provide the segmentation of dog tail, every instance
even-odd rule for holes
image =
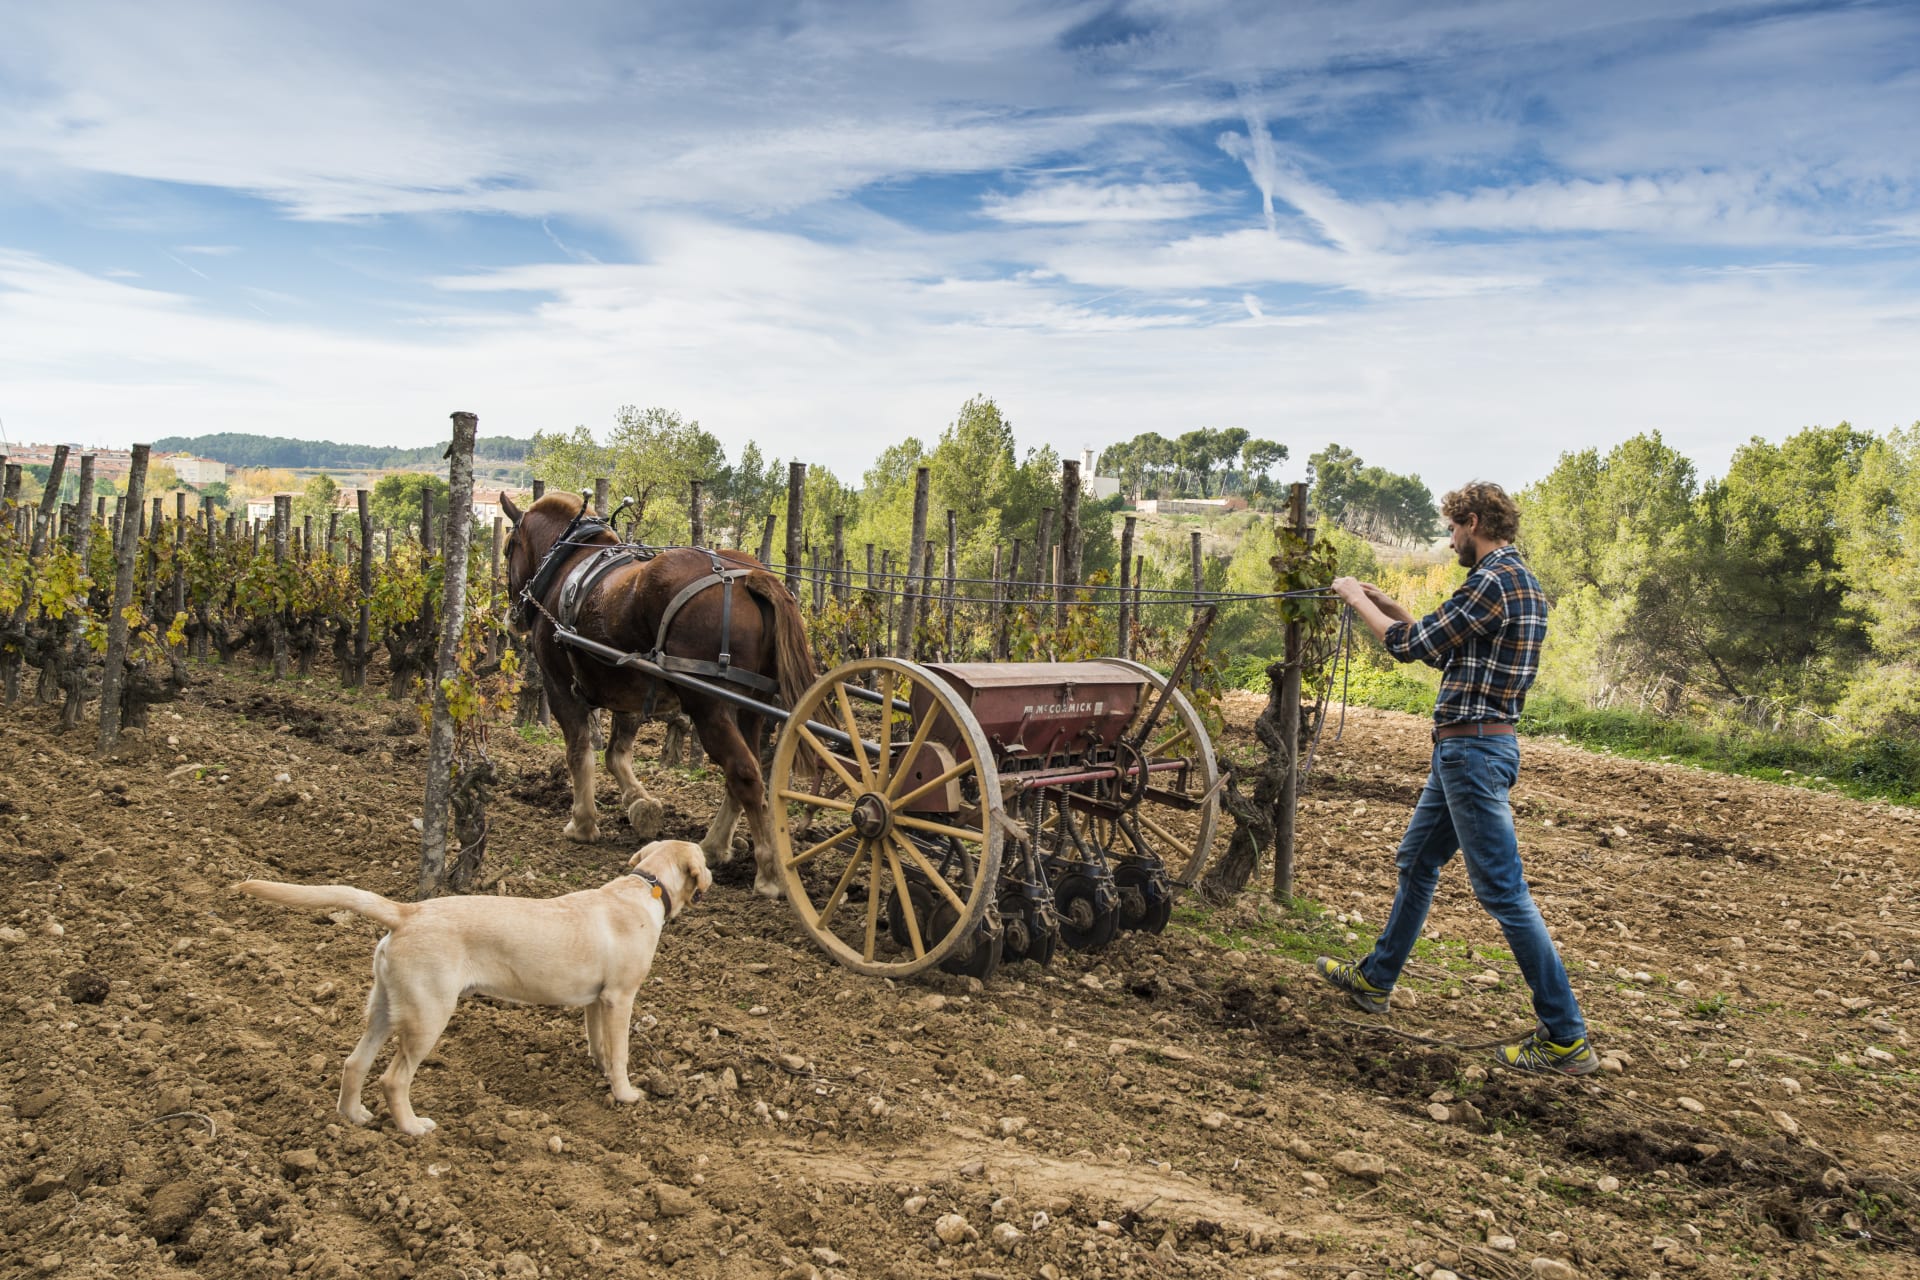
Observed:
[[[238,891],[283,905],[324,910],[335,909],[351,910],[391,930],[418,909],[416,904],[398,903],[372,892],[345,885],[310,886],[260,880],[247,880],[234,886]]]

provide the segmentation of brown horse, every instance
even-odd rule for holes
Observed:
[[[645,791],[631,768],[634,740],[646,715],[680,705],[690,718],[702,745],[725,775],[726,797],[700,845],[710,861],[723,863],[731,858],[733,829],[742,813],[747,816],[756,862],[756,893],[781,897],[770,813],[756,750],[763,717],[702,693],[701,686],[668,681],[602,660],[556,638],[560,621],[589,641],[699,674],[716,686],[792,707],[816,676],[799,607],[783,583],[755,559],[740,552],[669,547],[642,559],[623,561],[602,551],[619,543],[609,528],[585,516],[582,496],[551,492],[522,511],[503,493],[500,504],[515,526],[507,544],[508,585],[519,625],[528,626],[550,707],[564,735],[573,809],[563,834],[574,840],[593,841],[598,835],[589,721],[596,707],[614,712],[605,763],[620,787],[621,805],[639,839],[658,836],[665,809]]]

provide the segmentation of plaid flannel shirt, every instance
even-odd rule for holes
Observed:
[[[1539,583],[1509,544],[1484,555],[1459,589],[1433,613],[1412,623],[1398,622],[1389,627],[1383,640],[1387,651],[1400,662],[1422,661],[1445,672],[1433,716],[1437,725],[1484,722],[1516,723],[1537,672],[1542,645],[1547,631],[1548,604]]]

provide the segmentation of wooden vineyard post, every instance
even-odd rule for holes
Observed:
[[[1131,658],[1132,592],[1132,553],[1137,517],[1125,516],[1120,546],[1118,629],[1117,655],[1123,658]]]
[[[210,602],[205,599],[195,603],[200,626],[195,636],[196,657],[205,663],[212,648]],[[211,563],[216,550],[217,525],[215,517],[215,501],[211,496],[202,498],[202,512],[205,528],[205,553]]]
[[[1061,552],[1058,597],[1056,607],[1056,626],[1065,627],[1068,604],[1080,582],[1081,572],[1080,526],[1081,464],[1078,460],[1065,460],[1062,464],[1061,509]]]
[[[773,538],[777,515],[770,511],[765,517],[764,524],[757,557],[761,564],[771,569],[771,561]]]
[[[372,591],[373,551],[373,527],[370,509],[370,492],[364,488],[356,490],[356,510],[359,528],[359,560],[358,571],[359,601],[356,625],[353,669],[347,685],[357,688],[364,685],[370,656],[370,602]]]
[[[892,551],[885,550],[880,553],[880,577],[883,593],[881,597],[883,624],[880,646],[883,652],[892,644],[896,633],[896,593],[893,586],[892,563]]]
[[[503,516],[496,515],[493,520],[490,556],[489,602],[491,607],[498,609],[502,598],[502,560],[505,537],[505,520]],[[506,639],[504,620],[493,631],[489,638],[488,654],[490,661],[498,661],[502,655]]]
[[[186,496],[184,489],[175,493],[176,505],[173,546],[172,581],[172,606],[170,614],[176,616],[186,610],[186,598],[185,554],[187,538]],[[85,502],[80,504],[80,510],[84,514]]]
[[[607,517],[610,495],[610,480],[604,477],[594,479],[592,507],[593,514],[603,519]]]
[[[427,761],[422,850],[415,898],[425,900],[445,887],[449,806],[452,796],[455,725],[449,708],[447,688],[459,674],[459,646],[465,622],[469,546],[471,541],[473,476],[472,459],[478,418],[469,412],[453,413],[453,438],[450,452],[448,528],[445,541],[441,625],[432,695]]]
[[[947,533],[944,590],[942,605],[942,644],[941,657],[943,661],[954,661],[954,622],[957,546],[957,513],[949,507],[946,512]]]
[[[337,554],[338,534],[341,511],[336,507],[329,511],[325,547],[325,557],[330,564],[336,562]]]
[[[120,521],[121,534],[115,546],[116,572],[111,610],[108,622],[108,642],[101,686],[101,713],[96,752],[104,756],[113,748],[119,737],[122,720],[122,696],[127,678],[126,662],[129,638],[126,612],[133,599],[136,557],[138,551],[137,518]],[[136,443],[132,448],[126,495],[129,512],[138,512],[143,501],[150,446]],[[63,460],[64,449],[56,457],[56,470]]]
[[[62,731],[80,727],[86,701],[89,652],[84,636],[90,612],[82,607],[74,611],[70,621],[70,650],[63,676],[65,695],[61,718]],[[72,536],[72,545],[81,566],[88,565],[93,523],[90,511],[93,501],[95,455],[87,454],[80,458],[79,484]]]
[[[930,487],[930,468],[924,465],[916,468],[914,498],[909,546],[898,633],[896,637],[895,656],[913,659],[918,602],[917,594],[924,558]]]
[[[1145,622],[1143,602],[1144,556],[1136,554],[1134,560],[1133,583],[1133,616],[1139,620],[1140,625],[1144,626]]]
[[[272,530],[272,555],[277,570],[281,568],[288,557],[291,532],[291,497],[287,495],[275,495],[273,499],[274,511]],[[276,612],[269,616],[269,629],[272,657],[272,680],[285,680],[287,673],[288,645],[285,617],[282,613]]]
[[[833,520],[832,560],[831,566],[834,599],[843,604],[848,600],[850,592],[850,576],[845,547],[845,513],[836,513]]]
[[[800,582],[802,571],[802,524],[805,480],[807,464],[793,461],[789,466],[787,497],[785,578],[789,590],[796,599],[800,598]]]
[[[1204,589],[1204,571],[1202,541],[1202,531],[1195,529],[1190,533],[1191,585],[1192,600],[1196,609],[1200,608]]]
[[[1284,631],[1284,670],[1279,690],[1279,729],[1284,748],[1284,769],[1274,814],[1275,832],[1274,895],[1289,903],[1293,897],[1296,815],[1300,769],[1299,749],[1303,650],[1302,623],[1289,620]],[[1315,533],[1307,518],[1307,484],[1298,481],[1291,486],[1290,530],[1302,540],[1302,554],[1310,551]]]
[[[20,536],[18,520],[23,517],[31,521],[23,538],[28,542],[30,563],[38,563],[43,556],[63,482],[69,446],[59,445],[55,449],[47,481],[43,489],[37,520],[33,519],[35,508],[23,508],[15,513],[16,536]],[[0,656],[4,666],[4,696],[10,706],[18,697],[19,672],[25,654],[17,647]],[[16,635],[24,635],[31,603],[24,596],[12,613],[10,630]],[[15,501],[21,489],[19,476],[9,476]]]
[[[702,507],[703,482],[695,479],[690,481],[689,519],[690,529],[690,545],[695,548],[704,547],[704,525]]]
[[[1004,661],[1007,644],[1005,606],[1001,585],[1003,553],[1003,547],[996,542],[992,559],[988,628],[989,658],[994,661]]]
[[[933,584],[933,570],[935,555],[935,544],[931,539],[927,539],[924,544],[921,557],[922,571],[919,588],[920,614],[928,620],[927,629],[931,631],[931,607]],[[925,656],[917,652],[911,655],[912,660],[919,661]]]
[[[1040,617],[1044,617],[1045,606],[1051,603],[1047,586],[1051,574],[1052,558],[1052,543],[1054,507],[1043,507],[1039,513],[1034,548],[1035,555],[1034,570],[1035,594],[1043,603]]]

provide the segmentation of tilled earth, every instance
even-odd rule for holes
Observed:
[[[1914,1182],[1920,816],[1910,810],[1528,741],[1515,803],[1533,885],[1567,958],[1609,1070],[1581,1081],[1509,1075],[1478,1045],[1529,1026],[1525,988],[1455,863],[1389,1022],[1351,1011],[1310,974],[1312,954],[1363,952],[1391,900],[1392,851],[1427,765],[1425,726],[1411,717],[1355,711],[1304,794],[1297,884],[1314,903],[1286,912],[1254,888],[1226,908],[1182,904],[1164,935],[1124,934],[1109,950],[1005,967],[989,985],[944,975],[896,985],[839,970],[804,936],[788,906],[752,897],[747,856],[723,870],[719,889],[669,927],[633,1033],[640,1104],[614,1105],[584,1051],[578,1013],[469,1000],[415,1082],[414,1103],[441,1126],[422,1140],[397,1135],[372,1087],[376,1124],[356,1130],[333,1112],[340,1063],[358,1035],[375,926],[272,907],[230,892],[243,877],[350,883],[402,898],[413,881],[424,750],[416,721],[383,698],[208,669],[187,697],[103,762],[38,706],[0,711],[0,966],[0,1275],[400,1276],[1009,1277],[1440,1275],[1471,1277],[1920,1275],[1920,1205]],[[497,892],[546,897],[607,879],[634,847],[602,778],[603,843],[567,844],[558,743],[501,734],[488,868]],[[704,770],[652,771],[673,835],[698,836],[720,792]],[[1254,699],[1230,702],[1229,748],[1248,750]]]

